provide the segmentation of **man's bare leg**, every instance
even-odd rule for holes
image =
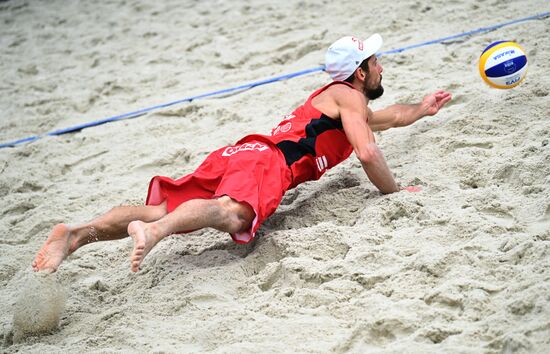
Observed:
[[[142,220],[150,222],[155,221],[163,217],[167,213],[165,203],[157,206],[124,206],[116,207],[105,214],[91,221],[91,222],[73,227],[63,224],[56,224],[32,262],[32,267],[34,271],[40,271],[55,272],[63,260],[79,248],[87,244],[98,241],[113,240],[123,238],[128,236],[127,231],[128,224],[134,220]]]
[[[238,203],[226,195],[218,199],[196,199],[188,201],[179,206],[175,210],[154,222],[132,221],[128,226],[128,234],[134,239],[134,246],[131,257],[131,271],[137,272],[141,263],[145,257],[158,242],[168,235],[181,231],[200,229],[206,227],[212,227],[221,231],[232,233],[238,232],[249,229],[255,216],[255,214],[251,207],[244,203]]]

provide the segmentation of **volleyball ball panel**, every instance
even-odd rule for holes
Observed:
[[[517,43],[508,41],[501,41],[490,44],[483,52],[479,61],[479,69],[482,79],[491,86],[500,89],[506,89],[514,87],[521,83],[525,78],[527,71],[527,58],[523,49]]]

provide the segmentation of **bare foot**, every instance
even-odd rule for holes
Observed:
[[[141,221],[132,221],[128,226],[128,234],[133,238],[134,242],[134,247],[131,256],[131,271],[135,272],[139,271],[140,264],[153,247],[157,244],[159,240],[151,229],[149,224],[147,224]]]
[[[55,272],[64,259],[71,253],[71,232],[68,226],[64,224],[56,224],[32,262],[32,267],[35,272],[38,271]]]

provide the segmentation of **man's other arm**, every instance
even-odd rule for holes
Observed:
[[[379,111],[374,112],[372,117],[369,121],[369,125],[372,131],[379,131],[386,130],[390,128],[401,127],[407,126],[426,116],[432,116],[438,113],[438,112],[445,104],[451,100],[451,93],[440,90],[432,94],[425,96],[421,103],[415,104],[396,104]]]

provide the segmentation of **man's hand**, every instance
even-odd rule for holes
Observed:
[[[428,115],[432,116],[438,113],[438,112],[445,104],[451,100],[451,94],[442,90],[439,90],[434,93],[430,95],[425,96],[422,101],[420,105],[424,116]]]

